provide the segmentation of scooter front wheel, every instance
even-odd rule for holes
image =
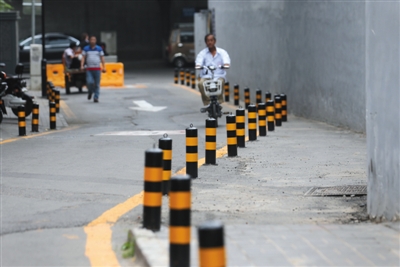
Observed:
[[[21,98],[26,101],[25,105],[25,117],[27,117],[32,113],[33,105],[33,101],[31,97],[25,94],[23,94]],[[13,112],[15,116],[18,116],[18,108],[12,108],[12,112]]]

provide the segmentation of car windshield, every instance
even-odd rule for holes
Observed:
[[[24,42],[21,43],[21,45],[26,46],[30,46],[32,42],[32,38],[30,38]],[[35,37],[35,44],[41,44],[42,42],[42,38],[40,37]]]
[[[182,43],[194,43],[194,36],[193,32],[181,32],[180,37],[181,44]]]

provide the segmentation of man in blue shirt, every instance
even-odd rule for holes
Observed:
[[[100,88],[101,71],[105,72],[105,68],[104,53],[101,47],[96,45],[97,41],[96,36],[91,36],[89,41],[89,45],[85,46],[82,52],[81,69],[83,69],[86,62],[86,83],[89,91],[88,96],[88,100],[90,100],[94,92],[94,101],[95,103],[99,102]]]
[[[208,47],[204,49],[197,55],[196,62],[196,67],[209,66],[213,66],[217,68],[214,72],[214,78],[220,80],[221,80],[223,86],[226,81],[226,70],[219,68],[223,65],[226,69],[230,67],[230,58],[227,52],[223,49],[215,46],[216,42],[216,38],[211,34],[207,34],[205,37],[205,42]],[[204,106],[210,105],[210,99],[205,95],[203,83],[206,79],[211,79],[211,73],[203,70],[201,74],[201,78],[198,84]],[[218,103],[223,103],[223,92],[218,98]]]

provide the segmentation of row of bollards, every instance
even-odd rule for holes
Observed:
[[[175,68],[174,75],[174,83],[176,84],[180,83],[181,85],[185,85],[194,89],[196,88],[196,78],[195,71],[190,71],[189,69],[183,70],[185,69],[181,69]]]
[[[18,109],[18,128],[19,136],[26,136],[26,128],[25,107],[23,106],[19,106]],[[39,106],[37,103],[33,103],[32,110],[31,133],[32,132],[39,132]]]

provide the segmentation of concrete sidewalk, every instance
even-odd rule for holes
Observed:
[[[195,226],[206,220],[221,220],[225,226],[225,245],[227,249],[227,261],[229,266],[394,266],[400,265],[399,250],[399,240],[400,236],[399,223],[376,224],[369,221],[366,212],[366,196],[349,194],[325,197],[304,196],[313,187],[366,185],[366,155],[365,136],[349,131],[322,123],[289,116],[289,121],[256,141],[246,143],[246,148],[238,150],[238,157],[230,158],[226,156],[217,159],[218,166],[202,166],[199,170],[199,178],[192,180],[192,227],[191,266],[198,266],[197,253],[197,237]],[[147,266],[168,266],[168,225],[169,219],[168,198],[163,196],[162,219],[162,230],[156,233],[138,228],[134,229],[138,250],[138,260],[142,260]],[[226,139],[226,136],[217,136],[218,140]]]

